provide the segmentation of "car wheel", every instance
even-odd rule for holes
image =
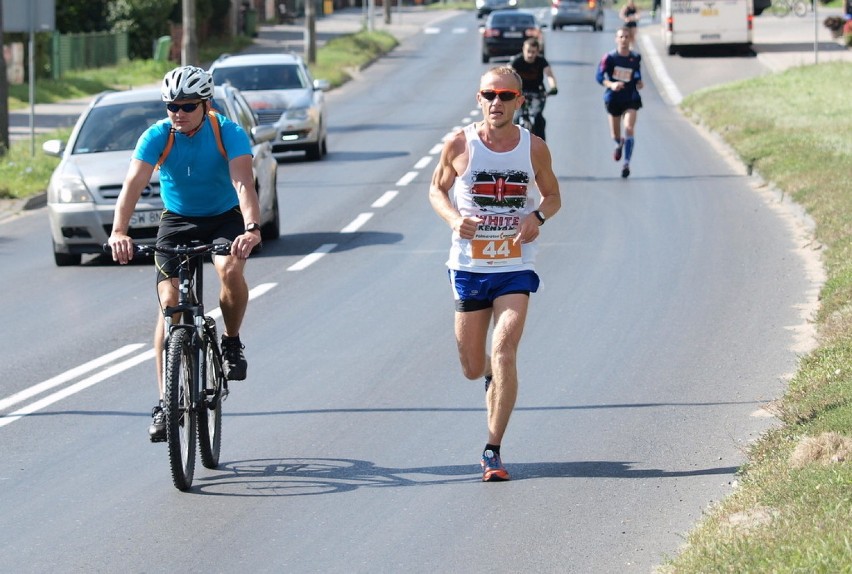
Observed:
[[[317,161],[321,159],[322,155],[322,141],[318,140],[315,144],[308,146],[306,150],[306,158],[310,161]]]
[[[276,190],[273,202],[273,218],[261,228],[261,234],[262,240],[276,240],[280,235],[280,216],[277,192]],[[273,188],[277,190],[277,184]]]
[[[82,254],[76,254],[64,253],[56,251],[56,246],[54,241],[53,247],[54,259],[56,266],[62,267],[67,266],[75,266],[80,264],[82,259]]]

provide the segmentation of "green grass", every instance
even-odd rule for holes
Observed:
[[[684,550],[661,568],[661,572],[692,573],[852,573],[852,356],[852,179],[849,175],[852,164],[852,122],[841,86],[852,85],[852,63],[833,63],[801,68],[702,91],[683,100],[684,112],[723,136],[745,163],[751,164],[763,178],[793,197],[814,219],[827,279],[820,296],[821,306],[815,319],[819,346],[803,359],[786,392],[773,407],[783,424],[762,437],[749,450],[747,463],[739,472],[738,489],[708,514],[691,534]],[[806,448],[807,442],[827,433],[836,433],[849,442],[838,450]],[[832,451],[838,460],[831,462]]]

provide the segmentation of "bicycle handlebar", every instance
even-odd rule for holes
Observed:
[[[181,245],[175,246],[134,244],[134,254],[145,256],[150,256],[157,252],[166,255],[197,255],[209,253],[219,255],[230,255],[231,249],[231,242],[191,245]],[[103,250],[107,253],[112,253],[112,248],[108,243],[104,243]]]

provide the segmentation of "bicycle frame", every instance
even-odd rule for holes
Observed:
[[[156,253],[175,258],[177,265],[178,303],[162,309],[165,327],[163,367],[165,414],[170,465],[174,484],[180,490],[187,490],[192,486],[195,464],[195,446],[198,442],[202,464],[209,469],[218,467],[221,442],[221,404],[228,395],[227,380],[223,373],[223,357],[218,343],[215,320],[204,313],[203,294],[203,258],[205,254],[230,255],[231,244],[184,244],[176,247],[135,245],[136,253],[143,255],[152,255]]]

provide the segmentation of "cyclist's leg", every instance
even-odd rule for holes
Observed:
[[[244,274],[246,260],[231,255],[225,256],[216,255],[212,259],[220,281],[219,303],[222,313],[224,326],[222,338],[222,348],[224,357],[226,377],[230,380],[245,380],[247,371],[247,362],[243,352],[243,346],[239,336],[242,323],[248,303],[248,287]],[[216,242],[223,240],[232,241],[244,232],[243,216],[237,208],[209,219],[207,242]]]
[[[214,256],[214,264],[220,280],[220,288],[219,301],[222,312],[225,336],[234,337],[239,335],[241,324],[248,304],[248,286],[244,276],[245,260],[232,256]]]
[[[157,373],[157,378],[159,397],[162,402],[164,398],[163,367],[163,357],[165,334],[165,323],[162,311],[165,307],[177,305],[178,299],[178,293],[176,279],[164,279],[159,281],[157,287],[161,308],[157,314],[158,318],[154,338],[155,362]]]

